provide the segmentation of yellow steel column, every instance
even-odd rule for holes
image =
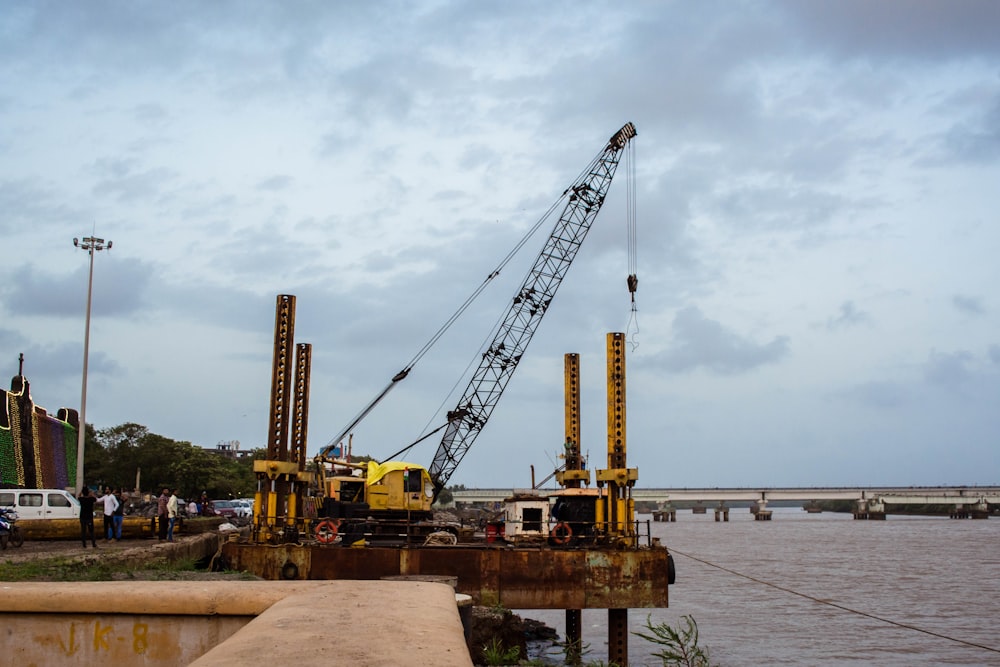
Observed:
[[[579,488],[581,482],[590,485],[590,474],[586,467],[581,453],[580,418],[580,374],[579,355],[575,353],[567,353],[564,357],[564,395],[565,437],[564,450],[565,470],[556,472],[556,481],[567,488]]]
[[[586,468],[581,454],[580,403],[580,364],[579,355],[575,353],[566,353],[564,359],[565,466],[565,471],[556,473],[557,482],[568,488],[580,488],[582,482],[589,485],[591,476]],[[580,665],[582,661],[582,609],[565,609],[566,639],[566,663],[572,665]],[[599,517],[595,515],[595,521],[600,521]]]
[[[626,423],[625,334],[616,332],[607,334],[608,446],[607,469],[596,471],[595,476],[599,487],[607,486],[607,495],[603,500],[608,536],[627,543],[634,535],[634,505],[631,498],[631,490],[638,478],[637,468],[627,468]]]
[[[311,365],[311,344],[303,343],[296,346],[294,401],[291,411],[294,417],[290,449],[290,462],[295,463],[297,467],[297,475],[290,481],[288,497],[288,517],[285,523],[298,531],[297,521],[301,516],[303,485],[306,481],[305,468],[307,449],[308,412]]]
[[[265,460],[254,461],[254,471],[258,476],[257,513],[254,518],[254,533],[259,541],[271,541],[275,534],[279,513],[283,516],[285,512],[285,497],[289,487],[288,472],[296,473],[299,465],[291,463],[288,448],[290,409],[292,390],[293,349],[296,299],[294,295],[277,295],[276,306],[267,456]]]
[[[634,507],[631,496],[631,489],[639,476],[636,468],[627,468],[625,345],[625,335],[621,333],[608,333],[607,337],[608,445],[607,469],[595,471],[598,487],[607,486],[607,494],[597,506],[606,506],[608,538],[612,542],[631,547],[635,542]],[[610,664],[628,664],[628,609],[611,607],[608,611],[608,650]]]

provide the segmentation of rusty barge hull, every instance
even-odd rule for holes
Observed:
[[[457,579],[456,591],[471,596],[475,604],[488,606],[499,605],[513,609],[599,609],[664,608],[668,606],[668,551],[663,547],[631,550],[518,548],[463,546],[401,548],[370,546],[361,548],[292,544],[278,546],[228,542],[223,545],[222,554],[227,568],[248,572],[267,580],[294,579],[325,580],[374,580],[395,577],[453,577]]]

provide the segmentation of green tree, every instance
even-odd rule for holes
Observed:
[[[98,433],[92,424],[87,424],[85,428],[84,455],[84,485],[94,485],[104,478],[104,469],[105,453],[100,443]],[[73,486],[76,486],[75,470],[70,471]]]
[[[183,443],[186,447],[186,451],[181,450],[175,458],[169,463],[169,478],[185,498],[196,498],[204,491],[208,492],[211,497],[218,497],[218,480],[224,477],[224,473],[222,457],[200,447],[191,446],[190,443]]]

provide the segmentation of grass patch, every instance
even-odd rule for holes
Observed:
[[[32,561],[0,563],[0,580],[7,581],[110,581],[116,568],[108,564],[98,562],[94,563],[85,563],[73,558],[59,557],[33,559]]]
[[[20,562],[0,562],[0,581],[16,582],[21,581],[62,582],[140,580],[172,580],[195,579],[204,576],[205,570],[197,569],[197,561],[193,559],[183,559],[170,562],[157,560],[144,563],[140,569],[135,569],[121,562],[61,557],[49,557]]]

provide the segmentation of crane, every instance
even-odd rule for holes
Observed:
[[[558,220],[501,322],[456,407],[448,413],[443,435],[430,468],[421,472],[407,464],[399,464],[402,470],[397,470],[410,492],[422,491],[424,482],[428,482],[430,497],[420,505],[426,513],[486,424],[513,374],[603,204],[623,151],[637,132],[630,121],[612,135],[602,150],[562,194],[567,201]],[[333,452],[341,452],[342,439],[401,381],[405,379],[416,362],[484,287],[480,286],[451,319],[358,415],[318,453],[316,460],[321,472]],[[334,482],[323,481],[327,496],[341,498],[349,495]],[[634,293],[637,281],[632,273],[628,279],[629,290]],[[373,475],[393,474],[376,466],[368,473]],[[497,269],[487,278],[486,283],[500,273]],[[413,509],[406,500],[408,516],[412,516]],[[389,459],[410,448],[411,444]],[[397,503],[389,502],[389,509]]]
[[[556,224],[511,304],[456,407],[447,414],[447,425],[429,471],[437,495],[445,486],[459,464],[485,426],[514,372],[603,204],[624,148],[637,133],[630,121],[614,134],[601,152],[563,194],[569,198]],[[633,291],[634,277],[629,277],[629,288]]]

